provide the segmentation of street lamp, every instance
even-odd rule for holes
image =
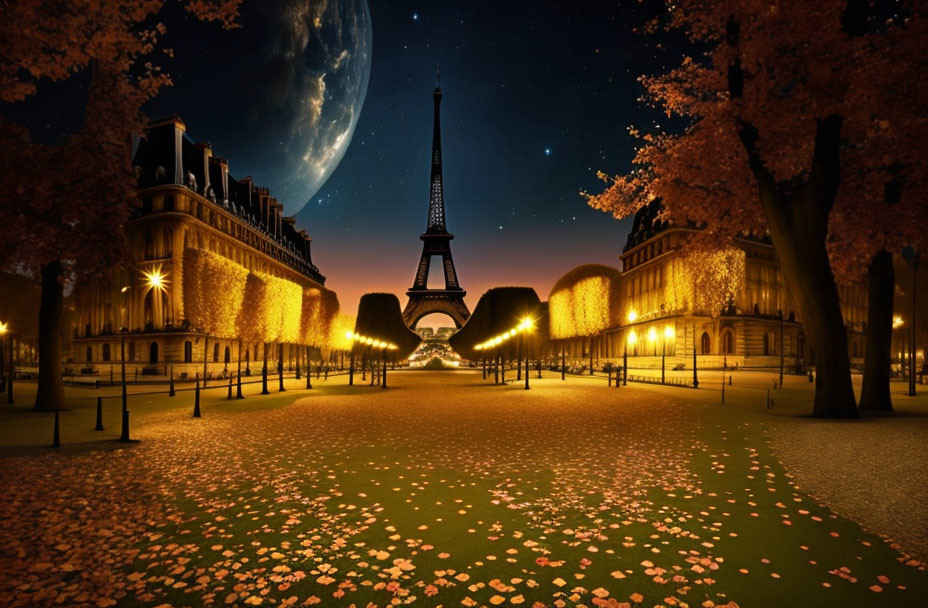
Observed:
[[[628,375],[627,370],[628,366],[627,362],[628,346],[630,345],[634,348],[637,343],[638,338],[635,330],[631,330],[627,337],[625,344],[625,349],[623,355],[623,366],[624,370],[623,375],[623,384],[627,387],[627,381]]]
[[[784,373],[784,318],[782,309],[778,309],[777,314],[779,322],[779,328],[780,332],[779,339],[780,362],[779,377],[779,387],[783,389]]]
[[[908,396],[916,396],[915,380],[916,350],[916,308],[917,302],[916,285],[917,271],[919,259],[919,252],[911,245],[903,248],[902,253],[903,258],[909,263],[912,269],[912,273],[911,338],[909,353],[909,383]]]
[[[130,442],[129,429],[129,413],[127,407],[127,395],[125,349],[125,342],[126,334],[129,330],[129,296],[130,286],[125,286],[119,291],[125,295],[125,327],[121,334],[121,409],[122,417],[120,442]]]
[[[661,383],[665,384],[665,368],[666,346],[667,342],[674,339],[676,333],[672,325],[666,325],[664,332],[664,339],[662,342],[662,352]]]
[[[4,342],[0,348],[6,347],[8,361],[7,362],[8,371],[6,379],[7,393],[7,404],[14,404],[13,395],[13,375],[14,371],[13,362],[12,336],[7,323],[0,322],[0,336],[3,336]]]

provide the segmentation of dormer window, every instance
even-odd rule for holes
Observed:
[[[195,191],[197,190],[197,183],[195,175],[191,172],[187,172],[186,179],[186,186],[191,189]]]

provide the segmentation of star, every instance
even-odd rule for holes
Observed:
[[[412,15],[412,20],[414,21],[418,21],[419,17],[419,15],[417,12],[413,12]]]
[[[544,153],[546,157],[550,157],[552,153],[552,151],[550,147],[546,147],[544,150]]]

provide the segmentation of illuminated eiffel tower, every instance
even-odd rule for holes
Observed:
[[[434,120],[431,162],[430,196],[426,231],[419,236],[423,242],[423,249],[413,285],[407,292],[408,301],[402,315],[406,323],[411,329],[423,317],[429,314],[438,312],[446,314],[453,319],[457,328],[461,327],[471,315],[464,301],[465,291],[460,287],[452,258],[450,242],[454,237],[447,231],[443,190],[440,122],[440,105],[442,97],[439,72],[439,80],[433,93],[434,105]],[[428,284],[431,256],[441,256],[445,282],[444,289],[429,289]]]

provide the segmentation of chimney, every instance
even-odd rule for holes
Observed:
[[[179,185],[185,185],[185,178],[183,164],[183,138],[186,128],[182,120],[177,115],[173,115],[166,118],[153,122],[149,126],[149,132],[160,127],[172,127],[173,134],[170,137],[173,159],[169,156],[167,160],[173,160],[173,169],[174,173],[172,179],[174,184]],[[165,170],[170,171],[170,166],[166,161]],[[165,141],[162,145],[168,144]]]
[[[205,196],[209,190],[210,184],[210,159],[212,156],[212,150],[209,142],[202,141],[196,143],[195,148],[201,153],[201,163],[203,180],[201,193]]]
[[[229,200],[228,181],[228,162],[226,158],[220,157],[213,157],[211,161],[214,167],[218,169],[217,176],[217,182],[214,186],[214,189],[217,193],[217,202],[225,202]]]

